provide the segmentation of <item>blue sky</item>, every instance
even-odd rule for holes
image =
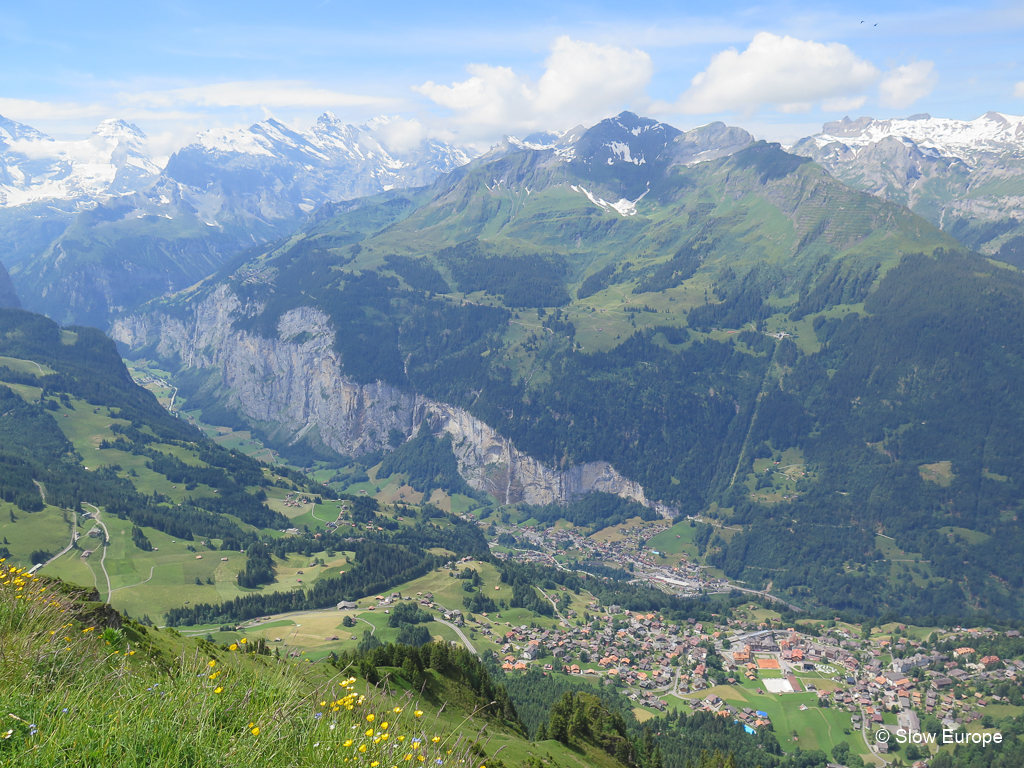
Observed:
[[[968,120],[989,110],[1024,114],[1024,5],[1018,3],[867,2],[830,6],[800,2],[734,3],[602,2],[432,3],[295,0],[291,2],[126,2],[90,3],[39,0],[0,8],[0,114],[62,138],[83,136],[105,117],[123,117],[150,134],[155,152],[167,154],[202,129],[244,126],[268,116],[305,128],[325,109],[352,123],[383,113],[404,116],[402,141],[433,135],[486,147],[506,132],[521,135],[537,129],[564,129],[630,108],[685,129],[715,120],[743,126],[762,138],[792,141],[843,115],[885,117],[924,113]]]

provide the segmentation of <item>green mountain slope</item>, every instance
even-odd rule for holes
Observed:
[[[225,450],[185,421],[168,413],[149,392],[135,384],[125,368],[112,341],[95,328],[62,329],[47,318],[20,310],[2,309],[0,319],[0,555],[24,566],[46,564],[45,570],[97,585],[104,597],[138,613],[157,613],[200,596],[216,596],[215,576],[222,589],[235,584],[238,569],[246,570],[245,550],[253,541],[292,526],[272,500],[298,491],[334,494],[292,471],[266,467],[236,451]],[[211,565],[194,564],[206,550]],[[214,562],[224,565],[215,575]],[[213,560],[217,549],[225,554]]]
[[[1020,280],[1017,273],[958,250],[954,241],[908,210],[843,186],[811,162],[758,142],[702,163],[682,150],[699,139],[625,113],[586,132],[573,145],[538,149],[508,147],[412,194],[394,193],[323,209],[303,233],[254,257],[227,279],[200,287],[171,306],[179,317],[217,285],[225,283],[247,308],[234,315],[234,329],[276,339],[278,318],[296,306],[315,306],[328,315],[338,333],[333,346],[345,374],[358,382],[384,381],[463,408],[551,467],[605,460],[680,513],[712,515],[743,526],[743,534],[714,537],[706,554],[729,575],[806,602],[878,614],[888,611],[961,616],[976,611],[1019,615],[1022,605],[1004,557],[979,552],[989,537],[1017,547],[1021,447],[1015,440]],[[888,541],[919,560],[913,572],[884,572],[877,564],[879,542]]]

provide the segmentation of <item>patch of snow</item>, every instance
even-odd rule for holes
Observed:
[[[583,194],[594,204],[606,211],[613,210],[624,217],[636,215],[636,204],[648,194],[649,189],[633,201],[623,198],[614,203],[611,203],[595,196],[583,186],[570,185],[570,189]]]

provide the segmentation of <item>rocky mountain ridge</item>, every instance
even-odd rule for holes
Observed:
[[[389,436],[394,429],[411,439],[425,420],[435,434],[450,434],[460,473],[472,488],[489,492],[504,503],[523,501],[533,504],[564,503],[595,490],[615,494],[653,507],[668,517],[674,511],[668,506],[649,502],[640,484],[625,478],[606,461],[590,462],[562,469],[552,468],[518,450],[511,441],[463,409],[379,381],[362,384],[345,375],[332,344],[335,332],[327,315],[306,306],[286,312],[279,321],[277,338],[270,339],[231,328],[233,322],[244,309],[241,301],[224,286],[219,286],[198,303],[187,319],[158,312],[115,320],[109,335],[132,348],[152,347],[161,358],[177,359],[190,368],[210,370],[228,395],[228,404],[253,421],[276,425],[276,440],[299,440],[314,428],[322,442],[339,453],[356,456],[388,447]]]
[[[359,126],[348,125],[326,112],[309,131],[296,131],[271,118],[239,131],[208,131],[173,155],[161,171],[146,154],[145,137],[137,128],[118,121],[105,121],[90,139],[80,142],[55,142],[27,126],[3,120],[0,129],[0,259],[8,266],[27,307],[66,322],[106,326],[113,314],[169,292],[177,291],[215,272],[225,260],[248,247],[288,235],[324,203],[381,193],[387,190],[423,185],[469,161],[470,156],[455,146],[431,139],[408,142],[398,135],[399,126],[393,118],[381,117]],[[401,151],[388,147],[396,142]]]

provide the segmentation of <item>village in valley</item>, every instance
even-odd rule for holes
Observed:
[[[593,534],[569,527],[529,528],[475,519],[487,532],[495,558],[575,570],[577,564],[596,563],[625,570],[637,581],[676,595],[720,594],[734,606],[706,621],[632,610],[616,605],[601,605],[585,588],[577,593],[551,581],[534,585],[539,597],[552,606],[548,616],[510,606],[510,590],[493,564],[465,557],[388,593],[339,603],[335,609],[294,616],[269,616],[238,629],[262,638],[290,656],[312,662],[369,635],[388,642],[388,615],[405,602],[434,619],[426,624],[432,636],[470,649],[507,674],[564,675],[626,696],[640,721],[672,709],[703,710],[732,720],[754,734],[773,733],[783,750],[830,748],[843,741],[868,764],[883,765],[894,760],[893,747],[907,766],[929,757],[927,747],[878,739],[878,732],[917,734],[946,730],[976,732],[994,729],[1000,719],[1024,712],[1020,683],[1024,678],[1024,641],[1016,631],[908,626],[894,623],[878,626],[848,624],[838,620],[785,619],[768,595],[743,595],[719,575],[693,561],[681,545],[671,557],[654,547],[684,540],[690,523],[632,522]],[[350,507],[344,503],[335,524],[344,523]],[[474,603],[494,610],[472,611]],[[576,570],[588,579],[601,578]]]

